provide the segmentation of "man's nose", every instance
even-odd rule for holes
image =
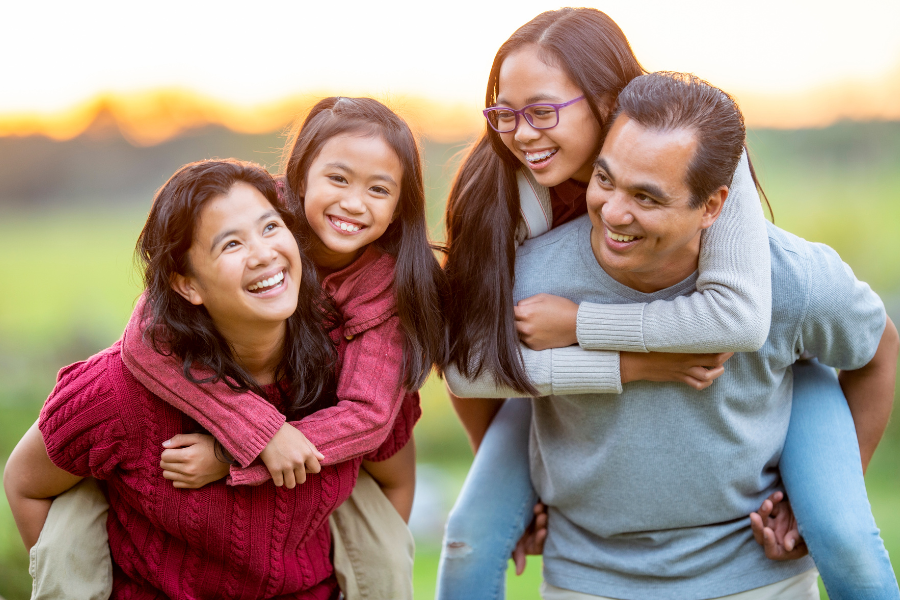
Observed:
[[[616,226],[630,225],[635,220],[631,208],[631,204],[628,200],[626,194],[619,192],[612,192],[607,198],[601,207],[600,212],[603,221],[609,225]]]

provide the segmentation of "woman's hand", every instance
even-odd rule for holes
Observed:
[[[166,448],[161,455],[160,466],[163,470],[163,478],[173,481],[174,488],[196,489],[200,488],[211,482],[217,481],[227,476],[229,472],[230,464],[223,462],[216,456],[213,436],[206,434],[179,434],[162,444]]]
[[[793,514],[790,504],[782,492],[778,491],[770,495],[762,504],[758,512],[751,513],[750,518],[752,531],[755,539],[764,549],[766,557],[773,560],[793,560],[803,557],[808,553],[808,549],[799,532],[796,519]]]
[[[578,343],[576,331],[577,323],[578,304],[561,297],[542,293],[519,301],[514,309],[517,330],[521,341],[532,350],[567,347]]]
[[[544,544],[548,531],[547,527],[548,519],[548,514],[546,505],[539,501],[533,508],[534,516],[531,523],[514,548],[512,555],[517,575],[522,575],[526,566],[526,555],[542,555]]]
[[[724,364],[734,353],[704,354],[664,353],[641,353],[621,352],[620,357],[620,370],[622,384],[640,380],[660,382],[682,382],[698,390],[707,389],[713,381],[724,373]]]
[[[324,456],[315,447],[299,430],[285,422],[258,456],[268,469],[275,485],[282,486],[292,489],[297,485],[305,482],[307,472],[314,473],[319,473],[321,469],[319,461],[324,460]]]

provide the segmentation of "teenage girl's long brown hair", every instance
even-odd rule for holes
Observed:
[[[486,125],[485,132],[470,150],[458,172],[449,197],[446,214],[448,254],[444,267],[451,288],[445,306],[450,344],[450,362],[469,378],[487,370],[500,383],[528,393],[534,393],[523,368],[513,313],[513,295],[516,227],[519,221],[519,199],[515,173],[522,165],[503,143],[499,135]],[[527,45],[537,45],[543,60],[562,69],[583,92],[595,118],[602,126],[605,109],[630,80],[644,73],[621,29],[603,12],[588,8],[564,8],[542,13],[516,31],[498,50],[491,69],[486,92],[485,107],[494,106],[499,92],[499,72],[505,58]]]

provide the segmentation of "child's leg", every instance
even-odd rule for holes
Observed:
[[[438,574],[437,600],[504,598],[507,565],[512,551],[531,519],[537,498],[530,481],[528,445],[531,415],[531,399],[508,399],[489,427],[476,455],[462,490],[448,519]]]
[[[852,417],[834,371],[813,360],[793,364],[794,383],[792,411],[788,433],[780,463],[780,469],[799,528],[820,573],[831,600],[900,599],[897,580],[872,515],[865,488],[857,439]]]
[[[112,563],[109,550],[106,524],[109,505],[93,479],[87,478],[54,500],[37,544],[31,549],[29,571],[33,578],[32,600],[108,600],[112,590]]]
[[[412,571],[415,547],[412,536],[406,524],[372,477],[362,468],[352,494],[331,516],[330,521],[334,552],[334,566],[337,579],[346,600],[379,600],[383,599],[412,600]]]
[[[365,471],[374,478],[381,490],[404,521],[408,523],[411,514],[415,491],[416,477],[416,458],[414,437],[410,437],[405,446],[388,459],[380,461],[374,461],[364,460],[362,466]]]

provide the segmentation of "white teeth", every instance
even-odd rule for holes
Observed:
[[[332,218],[332,222],[340,228],[341,230],[349,232],[355,232],[360,230],[360,226],[355,224],[340,220],[336,218]]]
[[[246,288],[250,291],[253,291],[264,288],[271,287],[283,281],[284,277],[284,271],[283,271],[269,278],[251,285]]]
[[[534,163],[542,161],[556,153],[558,151],[555,149],[537,153],[525,153],[525,157],[528,162]]]
[[[607,229],[606,233],[608,237],[616,241],[623,242],[630,242],[637,238],[637,236],[629,236],[616,234],[612,232]]]

